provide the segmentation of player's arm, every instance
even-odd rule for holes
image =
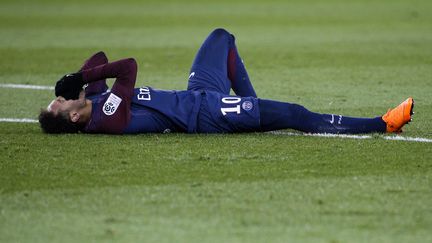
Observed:
[[[111,92],[116,94],[124,98],[131,98],[135,84],[137,72],[137,64],[134,58],[128,58],[98,66],[93,68],[81,71],[83,83],[90,83],[104,79],[109,78],[116,78]]]
[[[116,78],[110,94],[106,98],[102,107],[96,107],[96,109],[102,109],[102,112],[97,112],[99,122],[92,132],[119,134],[123,133],[124,129],[128,125],[131,116],[130,111],[131,102],[134,92],[134,88],[136,80],[137,70],[137,62],[132,58],[128,58],[96,67],[91,69],[85,70],[81,73],[85,82],[90,82],[108,78]]]
[[[91,56],[90,58],[85,61],[83,65],[80,69],[79,72],[96,67],[100,65],[106,64],[108,63],[108,59],[106,55],[103,51],[99,51]],[[101,80],[89,83],[85,89],[85,97],[88,97],[94,95],[103,93],[107,91],[108,87],[106,83],[106,79],[101,79]]]
[[[133,57],[102,65],[76,73],[67,75],[57,82],[56,87],[56,94],[61,95],[63,93],[68,94],[69,91],[74,91],[80,89],[84,84],[89,83],[96,82],[102,79],[111,78],[116,78],[110,94],[107,96],[103,107],[97,107],[97,109],[103,109],[102,112],[97,112],[98,117],[91,117],[99,121],[96,127],[92,128],[91,132],[108,133],[118,134],[123,132],[130,119],[130,106],[133,94],[134,94],[133,90],[135,85],[137,72],[137,64]]]
[[[108,59],[103,51],[99,51],[86,60],[78,72],[78,73],[66,75],[59,80],[56,84],[55,91],[55,96],[63,96],[66,100],[73,99],[78,99],[80,94],[83,89],[84,83],[80,74],[85,70],[94,68],[100,65],[108,64]],[[89,83],[85,89],[85,96],[87,97],[92,95],[99,94],[104,92],[108,89],[105,79],[102,79]],[[65,82],[66,78],[69,81]],[[69,82],[73,80],[74,83]]]
[[[117,78],[113,86],[113,92],[115,89],[118,93],[125,94],[127,93],[132,95],[136,77],[137,67],[136,61],[132,58],[127,59],[124,59],[114,62],[101,65],[75,73],[65,75],[56,83],[55,90],[56,96],[62,96],[67,99],[77,99],[81,90],[83,85],[99,81],[108,78]]]

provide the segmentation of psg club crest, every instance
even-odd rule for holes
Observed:
[[[243,110],[248,111],[252,109],[253,107],[253,106],[252,102],[248,101],[246,101],[242,103],[242,106]]]
[[[119,106],[122,100],[121,98],[112,93],[110,95],[104,104],[102,109],[103,109],[104,114],[108,115],[109,116],[114,114]]]

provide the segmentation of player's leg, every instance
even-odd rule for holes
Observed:
[[[386,132],[386,124],[381,117],[371,118],[357,118],[331,114],[321,114],[312,112],[300,105],[275,101],[269,100],[259,99],[260,118],[262,131],[270,131],[290,128],[309,133],[323,133],[346,134],[371,133],[375,132],[382,133]]]
[[[187,90],[205,90],[216,91],[221,93],[228,94],[231,88],[230,82],[227,76],[227,63],[228,51],[230,35],[224,29],[216,29],[209,35],[201,46],[196,55],[190,71],[188,86]]]
[[[256,98],[257,96],[252,84],[250,80],[242,59],[239,54],[237,48],[235,44],[235,37],[231,34],[231,40],[228,55],[228,76],[231,82],[231,86],[235,93],[239,96],[246,97],[250,96]]]
[[[234,37],[230,33],[223,29],[216,29],[209,35],[200,48],[193,63],[189,77],[188,90],[210,90],[219,92],[224,94],[228,94],[232,85],[236,94],[246,96],[256,96],[246,71],[236,49]]]
[[[101,51],[94,54],[88,59],[86,60],[82,66],[79,71],[80,71],[91,68],[108,63],[108,59],[105,54],[105,53]],[[86,88],[85,90],[86,96],[90,96],[92,95],[101,93],[107,90],[108,86],[106,85],[106,81],[105,79],[90,83]]]

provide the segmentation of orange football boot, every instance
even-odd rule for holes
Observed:
[[[382,118],[387,125],[386,130],[389,134],[393,132],[398,133],[402,132],[402,128],[405,124],[409,123],[412,119],[414,104],[414,100],[410,97],[399,105],[393,109],[389,109],[387,113],[386,114],[382,116]]]

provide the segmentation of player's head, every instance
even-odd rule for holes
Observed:
[[[39,115],[39,122],[41,127],[44,132],[49,133],[76,133],[80,131],[84,126],[85,122],[82,122],[80,110],[85,107],[86,101],[84,97],[80,94],[80,98],[76,100],[67,100],[61,96],[58,97],[51,102],[46,109],[42,109]]]

